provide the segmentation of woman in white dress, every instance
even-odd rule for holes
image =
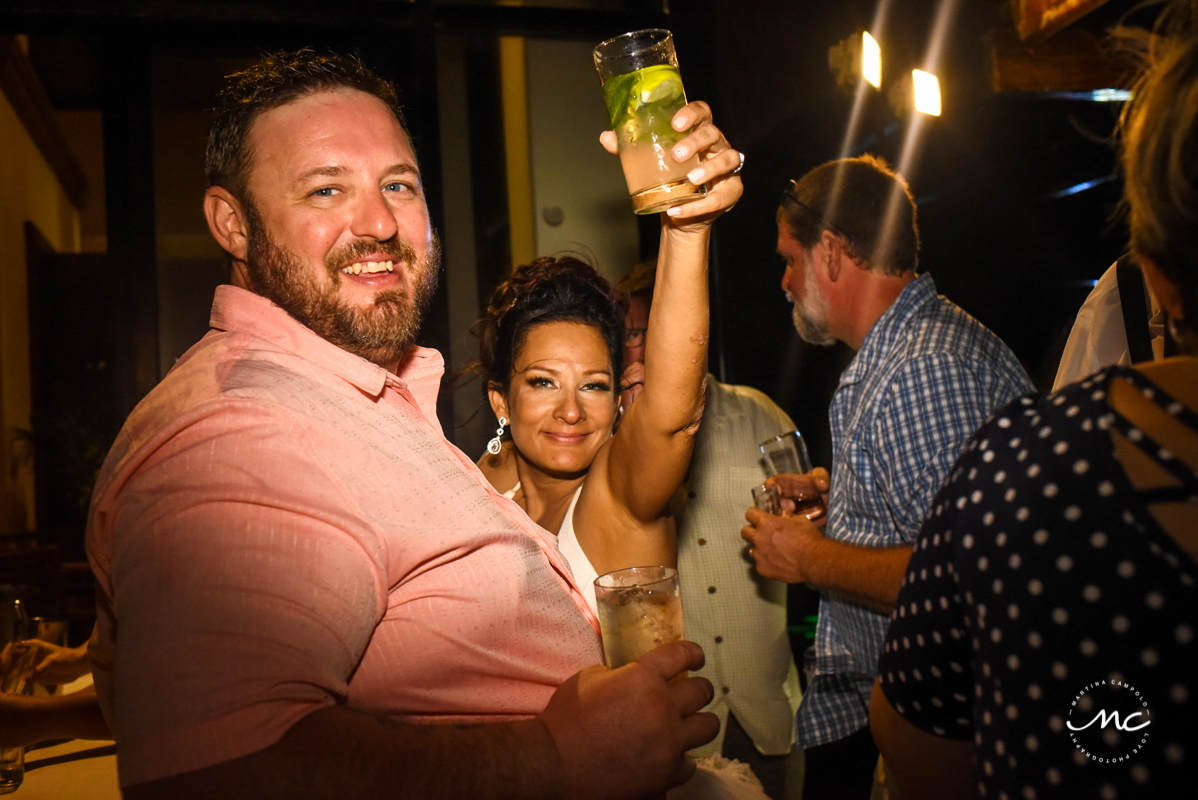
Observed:
[[[624,341],[624,310],[601,275],[573,257],[541,259],[519,268],[493,293],[486,317],[480,323],[481,365],[490,404],[502,431],[478,465],[498,490],[506,492],[542,527],[559,533],[559,546],[593,608],[593,578],[621,567],[676,564],[676,542],[668,506],[685,474],[702,412],[708,336],[707,258],[711,223],[738,201],[743,187],[737,174],[743,160],[712,123],[706,103],[690,103],[677,113],[675,126],[692,132],[674,150],[686,149],[682,160],[697,152],[702,165],[688,176],[695,184],[708,184],[706,197],[661,214],[662,231],[655,293],[646,342],[643,389],[634,404],[623,412],[619,403]],[[602,141],[614,152],[614,134],[607,132]]]

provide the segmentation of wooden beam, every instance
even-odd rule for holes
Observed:
[[[88,200],[89,190],[85,174],[69,148],[57,123],[51,103],[34,69],[15,36],[0,36],[0,87],[32,140],[45,159],[75,209],[82,210]]]
[[[1012,13],[1020,40],[1027,42],[1043,42],[1078,19],[1109,1],[1107,0],[1011,0]]]
[[[1022,42],[1013,30],[1000,30],[991,32],[991,83],[994,91],[1081,92],[1107,88],[1129,88],[1135,73],[1135,66],[1104,48],[1101,38],[1087,31],[1070,29],[1041,44]]]

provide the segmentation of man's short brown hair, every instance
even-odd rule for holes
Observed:
[[[915,271],[918,264],[919,237],[914,200],[906,183],[884,160],[870,154],[858,157],[828,162],[810,171],[785,191],[777,213],[778,220],[785,223],[791,234],[803,247],[809,249],[818,243],[823,232],[827,230],[843,239],[849,255],[868,269],[895,276]]]
[[[264,112],[287,104],[309,94],[342,88],[351,88],[376,97],[394,114],[411,148],[415,152],[393,85],[367,69],[357,57],[345,57],[330,53],[319,54],[309,47],[296,51],[270,54],[252,67],[228,76],[230,83],[220,94],[216,118],[210,130],[206,152],[205,171],[209,186],[222,186],[245,205],[248,200],[248,176],[250,161],[249,133],[255,119]]]

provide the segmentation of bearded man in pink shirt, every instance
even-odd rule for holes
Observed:
[[[686,641],[664,646],[625,669],[603,669],[596,624],[551,537],[492,489],[469,459],[445,439],[434,413],[442,356],[412,345],[439,269],[439,246],[431,228],[417,161],[391,86],[350,60],[302,52],[276,55],[233,79],[209,140],[204,208],[211,232],[231,258],[234,285],[217,289],[208,333],[132,413],[100,473],[88,531],[88,552],[99,586],[98,640],[92,651],[100,703],[117,740],[121,786],[130,800],[165,797],[631,798],[653,796],[686,779],[696,768],[684,752],[716,735],[715,717],[697,711],[712,698],[711,683],[699,678],[666,681],[702,665],[702,650]],[[684,142],[694,152],[721,140],[701,102],[679,112],[694,129]],[[711,192],[693,221],[701,228],[739,198],[739,180]]]

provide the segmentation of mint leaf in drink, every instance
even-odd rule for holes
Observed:
[[[638,80],[638,73],[634,72],[607,79],[602,85],[602,89],[609,119],[614,129],[624,123],[631,112],[632,93]]]

